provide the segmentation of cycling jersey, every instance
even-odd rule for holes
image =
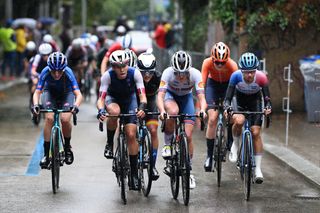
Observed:
[[[43,69],[43,70],[40,75],[36,90],[47,90],[51,92],[53,94],[62,94],[74,91],[75,90],[79,90],[79,88],[76,80],[72,70],[68,67],[67,66],[62,76],[59,80],[54,80],[50,73],[49,67],[48,66]]]
[[[159,91],[166,92],[167,90],[174,94],[178,96],[183,96],[193,92],[192,91],[192,90],[195,85],[196,92],[197,94],[204,93],[204,85],[201,78],[201,74],[200,71],[194,68],[190,68],[188,72],[188,77],[187,81],[183,82],[179,81],[176,77],[174,73],[174,69],[172,67],[168,67],[163,72],[160,84]]]
[[[152,97],[156,95],[158,91],[161,78],[161,74],[159,73],[154,73],[153,76],[149,82],[144,82],[145,89],[147,98]]]
[[[268,85],[268,80],[266,75],[261,71],[257,70],[254,79],[252,83],[246,83],[243,78],[241,70],[239,70],[234,73],[231,76],[225,99],[225,107],[231,106],[231,101],[235,93],[237,106],[233,106],[236,110],[243,111],[262,111],[262,100],[260,95],[263,95],[265,106],[271,106],[270,95]],[[261,126],[262,122],[262,115],[255,115],[250,118],[251,125]],[[261,93],[262,90],[262,94]]]
[[[128,73],[125,79],[118,79],[114,70],[111,68],[105,72],[101,78],[100,94],[110,95],[111,96],[118,99],[123,99],[123,102],[124,101],[134,93],[135,93],[136,89],[139,91],[144,91],[144,85],[142,76],[140,72],[136,69],[132,67],[128,67]]]
[[[47,66],[47,60],[44,60],[42,56],[39,54],[37,54],[34,58],[32,64],[32,68],[36,67],[34,68],[36,68],[36,71],[39,75],[43,69]]]
[[[68,65],[69,67],[73,67],[84,61],[86,61],[88,60],[88,56],[87,51],[84,47],[82,47],[79,49],[73,49],[72,46],[69,46],[66,52],[65,56],[67,57],[68,61]]]
[[[208,77],[213,80],[220,83],[224,83],[229,81],[231,74],[237,70],[238,70],[238,67],[236,63],[230,58],[229,58],[226,63],[222,68],[221,66],[221,70],[217,70],[214,65],[211,57],[207,58],[203,61],[201,73],[202,73],[202,80],[206,85]]]

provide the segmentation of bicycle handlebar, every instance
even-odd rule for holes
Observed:
[[[43,113],[71,113],[72,108],[68,109],[40,109],[40,111],[38,112]],[[73,123],[75,127],[77,124],[77,118],[76,113],[72,113],[73,115]]]
[[[258,112],[252,111],[232,111],[228,116],[228,121],[230,117],[234,114],[242,114],[246,116],[251,115],[264,115],[266,117],[266,121],[265,126],[267,128],[269,128],[271,120],[270,116],[266,114],[264,113],[266,112],[260,111],[256,111]]]
[[[168,119],[174,119],[187,118],[191,118],[196,117],[201,119],[201,131],[205,130],[204,129],[205,124],[204,123],[203,114],[199,115],[193,114],[187,114],[171,115],[165,114],[164,116],[164,120],[162,122],[161,128],[161,132],[164,132],[165,128],[165,120]]]

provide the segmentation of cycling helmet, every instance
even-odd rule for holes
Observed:
[[[35,42],[31,41],[28,41],[26,45],[26,49],[29,51],[34,51],[36,49],[36,45]]]
[[[55,70],[56,71],[64,71],[67,65],[67,59],[65,55],[63,53],[59,52],[55,52],[51,54],[47,60],[47,64],[50,70],[51,71]]]
[[[52,51],[52,47],[51,45],[47,43],[44,43],[40,45],[39,48],[39,53],[42,55],[49,55]]]
[[[132,45],[132,38],[131,36],[127,34],[128,35],[124,35],[121,40],[121,44],[123,49],[130,49]]]
[[[129,61],[128,65],[132,67],[136,67],[137,63],[137,57],[134,51],[130,50],[127,50],[126,53],[127,53],[129,57]]]
[[[219,62],[226,62],[228,59],[230,55],[230,51],[227,45],[222,42],[218,42],[212,47],[211,52],[211,56],[214,62],[216,61]]]
[[[124,34],[126,32],[126,28],[122,25],[121,25],[116,28],[116,32],[119,34]]]
[[[53,37],[49,34],[45,34],[47,35],[44,35],[43,40],[43,42],[49,43],[53,41]]]
[[[123,66],[128,65],[130,58],[129,59],[129,54],[125,53],[127,52],[123,50],[117,50],[113,52],[110,56],[110,64],[113,66]]]
[[[156,60],[154,55],[152,53],[148,53],[146,52],[141,54],[140,54],[137,61],[137,65],[140,71],[155,71],[156,64]]]
[[[71,46],[72,44],[72,48],[76,49],[80,49],[82,45],[82,39],[81,38],[77,38],[73,40]]]
[[[96,45],[97,44],[99,40],[98,36],[94,35],[91,35],[90,38],[90,42],[94,45]]]
[[[191,60],[191,56],[187,53],[184,51],[179,51],[175,53],[174,54],[171,59],[171,65],[175,71],[182,72],[188,71],[191,66],[192,61]]]
[[[257,69],[260,63],[258,59],[253,53],[247,52],[243,54],[242,54],[238,62],[239,66],[240,69],[244,71],[248,70],[252,70]]]

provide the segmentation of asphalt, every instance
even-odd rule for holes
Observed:
[[[320,140],[319,142],[320,134],[320,123],[311,123],[307,121],[307,116],[306,112],[291,112],[289,116],[288,139],[286,139],[286,113],[279,113],[272,116],[272,122],[269,128],[264,128],[262,132],[262,136],[264,144],[264,150],[272,155],[280,161],[286,164],[304,177],[308,181],[320,189]],[[0,100],[4,95],[4,91],[18,85],[27,83],[26,79],[23,78],[10,81],[0,81]]]

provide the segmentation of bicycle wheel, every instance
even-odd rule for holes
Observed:
[[[125,140],[124,135],[121,134],[118,140],[121,140],[118,142],[119,146],[120,146],[118,151],[119,151],[120,160],[119,165],[119,176],[121,191],[121,199],[122,199],[124,204],[128,203],[127,202],[126,187],[126,159],[127,161],[125,146],[126,141]]]
[[[170,169],[170,181],[171,191],[174,199],[177,199],[179,191],[179,179],[178,162],[178,155],[176,146],[177,146],[176,142],[171,141],[171,156],[172,156],[170,160],[167,161],[169,161]],[[174,138],[173,140],[175,140]]]
[[[51,154],[51,165],[52,183],[52,189],[54,194],[56,193],[58,188],[59,188],[59,184],[60,168],[59,146],[59,130],[56,128],[54,128],[52,132],[52,137]]]
[[[251,148],[250,146],[251,142],[251,138],[249,133],[247,133],[245,134],[244,153],[244,170],[243,177],[244,175],[243,182],[245,198],[248,201],[250,197],[251,184],[252,176],[252,171],[251,152]]]
[[[143,138],[142,145],[142,162],[140,163],[141,179],[141,183],[142,189],[144,196],[148,196],[150,192],[152,184],[152,175],[153,163],[152,146],[151,142],[150,135],[149,131],[145,130],[144,133],[145,137]]]
[[[216,157],[215,161],[216,165],[217,177],[217,183],[218,187],[220,187],[221,181],[222,165],[222,161],[224,156],[222,145],[223,147],[223,128],[222,124],[219,124],[217,127],[217,132],[216,136],[217,140],[215,156]]]
[[[180,169],[182,184],[182,191],[184,204],[187,206],[189,202],[190,188],[190,161],[188,145],[187,139],[186,135],[181,135],[179,144],[180,146]]]

